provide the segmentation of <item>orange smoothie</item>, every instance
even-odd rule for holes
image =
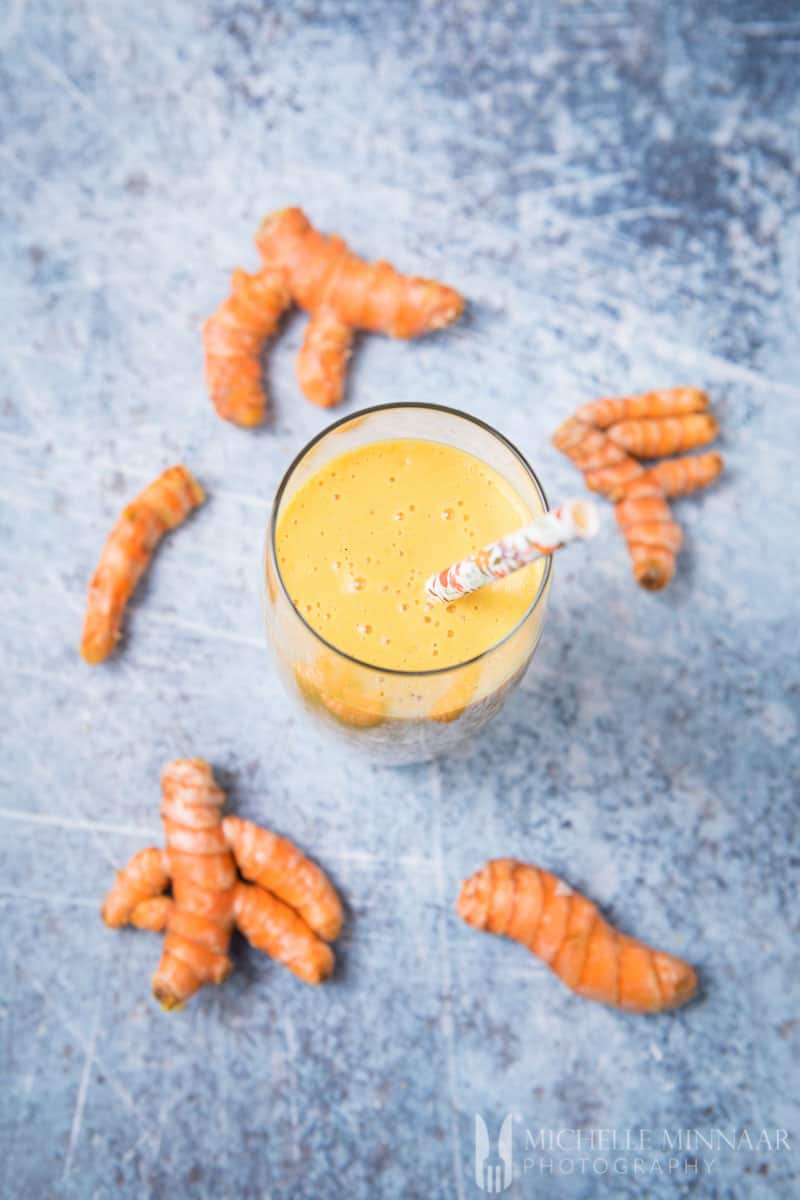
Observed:
[[[362,445],[331,460],[299,488],[281,513],[276,532],[277,562],[292,603],[312,628],[337,649],[377,668],[416,672],[454,666],[482,654],[504,638],[520,622],[535,597],[544,572],[544,561],[537,562],[450,605],[428,602],[424,592],[426,578],[496,538],[528,523],[535,515],[502,476],[482,460],[458,448],[435,441],[399,438]]]

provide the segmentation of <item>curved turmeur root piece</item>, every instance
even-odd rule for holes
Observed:
[[[456,908],[460,916],[472,926],[516,940],[540,957],[570,989],[588,998],[638,1012],[656,1012],[683,1005],[695,994],[697,982],[693,968],[687,963],[618,932],[603,919],[596,906],[547,871],[510,859],[488,861],[481,870],[463,883]]]
[[[334,956],[329,946],[311,930],[305,920],[292,908],[258,886],[238,883],[235,897],[235,918],[237,927],[253,946],[275,959],[308,984],[318,984],[333,972]]]
[[[90,585],[84,626],[80,650],[84,660],[93,664],[101,662],[113,652],[120,635],[120,629],[126,605],[164,534],[180,525],[205,499],[205,492],[185,467],[178,465],[168,469],[124,509],[107,540]]]
[[[634,577],[641,586],[652,591],[663,589],[674,575],[677,555],[681,548],[683,537],[681,528],[673,518],[662,488],[653,479],[634,479],[625,490],[624,497],[615,505],[615,514],[620,528],[626,540],[632,560]]]
[[[341,903],[329,879],[320,867],[309,859],[289,840],[271,831],[236,817],[226,817],[223,822],[224,832],[243,877],[278,897],[293,908],[318,935],[328,941],[337,939],[341,929],[342,919]]]
[[[162,894],[169,886],[169,875],[163,853],[160,849],[150,847],[137,852],[129,861],[125,868],[118,872],[113,887],[105,899],[101,912],[103,921],[110,927],[117,928],[132,922],[133,915],[141,905]]]
[[[267,409],[267,395],[262,380],[261,355],[267,340],[276,333],[282,315],[291,303],[291,297],[281,272],[267,269],[252,275],[238,269],[232,273],[231,294],[205,323],[203,331],[206,378],[212,400],[218,414],[226,420],[244,427],[253,427],[262,423]]]
[[[297,374],[300,385],[307,398],[320,407],[327,408],[337,405],[343,396],[348,361],[350,357],[354,335],[353,327],[342,323],[330,307],[322,307],[312,313],[297,361]]]

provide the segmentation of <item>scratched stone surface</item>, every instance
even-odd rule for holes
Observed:
[[[0,15],[2,590],[2,1054],[0,1191],[5,1199],[476,1197],[474,1114],[484,1115],[493,1143],[505,1113],[515,1113],[513,1196],[797,1196],[799,1006],[797,572],[800,418],[800,13],[792,2],[597,0],[439,4],[312,0],[302,4],[7,0]],[[579,401],[679,381],[708,387],[721,422],[727,477],[715,490],[675,506],[687,534],[676,580],[663,596],[634,587],[624,546],[614,532],[557,564],[547,629],[533,669],[497,721],[460,757],[401,770],[374,766],[326,744],[287,706],[263,643],[259,557],[269,500],[289,460],[326,419],[300,397],[292,366],[304,323],[295,317],[269,357],[270,425],[251,434],[218,421],[204,393],[199,326],[225,294],[230,269],[258,263],[251,237],[262,213],[294,201],[368,255],[447,280],[469,296],[469,315],[456,329],[414,345],[364,338],[355,358],[347,407],[405,399],[450,402],[498,425],[534,462],[551,497],[581,488],[547,438]],[[148,997],[158,938],[102,927],[97,908],[117,866],[141,845],[160,840],[158,774],[167,759],[198,753],[211,760],[230,789],[231,809],[291,834],[330,870],[349,908],[333,983],[313,990],[237,942],[233,977],[176,1015],[164,1016]],[[459,882],[488,856],[511,854],[544,865],[586,890],[620,926],[699,964],[703,995],[691,1008],[658,1018],[623,1015],[576,998],[522,948],[462,927],[452,909]],[[127,497],[176,459],[192,465],[212,499],[162,550],[130,610],[123,649],[108,665],[88,669],[76,655],[86,584],[108,527]],[[787,1129],[793,1150],[703,1150],[637,1174],[633,1154],[533,1153],[524,1131]]]

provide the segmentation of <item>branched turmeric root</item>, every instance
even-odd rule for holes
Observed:
[[[147,487],[122,513],[108,538],[90,585],[85,621],[80,649],[84,660],[93,664],[101,662],[111,654],[120,636],[120,628],[126,605],[140,578],[148,566],[155,549],[165,533],[179,526],[194,509],[204,502],[205,492],[184,466],[173,466]]]
[[[311,313],[326,305],[344,325],[405,339],[414,338],[444,327],[458,318],[463,310],[463,298],[451,288],[429,279],[404,275],[382,260],[370,264],[352,253],[341,238],[318,233],[300,208],[287,208],[265,217],[256,236],[256,242],[266,267],[282,269],[296,303]]]
[[[232,931],[236,925],[252,945],[275,958],[308,983],[318,983],[332,972],[335,959],[325,940],[337,937],[341,926],[341,904],[325,874],[287,840],[247,822],[234,822],[229,840],[221,817],[224,795],[216,785],[209,765],[202,759],[173,761],[162,774],[162,816],[168,848],[163,852],[153,848],[138,852],[118,876],[102,908],[103,921],[114,928],[127,924],[158,932],[166,930],[162,959],[153,979],[153,995],[167,1011],[181,1006],[206,983],[221,983],[233,968],[227,952]],[[243,884],[237,871],[238,844],[246,850],[243,872],[257,866],[259,887]],[[276,899],[260,884],[272,886],[284,899]],[[171,884],[172,896],[164,894]],[[289,905],[296,901],[300,912]]]
[[[698,982],[693,968],[684,961],[657,950],[617,931],[602,918],[596,906],[547,871],[508,858],[488,861],[481,870],[463,883],[457,903],[458,914],[471,926],[517,940],[544,961],[570,989],[587,998],[637,1012],[656,1012],[678,1007],[692,998]]]
[[[707,411],[708,399],[706,393],[694,388],[677,388],[618,398],[608,398],[582,405],[556,432],[551,441],[581,469],[587,486],[615,501],[617,521],[629,547],[635,580],[648,590],[659,590],[667,585],[675,573],[676,558],[682,543],[682,531],[673,518],[666,498],[686,495],[715,481],[723,470],[722,456],[713,453],[667,460],[645,469],[638,458],[650,458],[703,445],[717,435],[717,419]]]
[[[221,417],[243,426],[259,425],[266,409],[266,397],[261,386],[259,356],[267,339],[274,333],[281,315],[292,300],[312,315],[297,364],[299,384],[307,398],[321,407],[331,407],[341,400],[355,331],[360,329],[401,338],[414,338],[448,325],[460,316],[465,302],[456,291],[432,280],[400,274],[387,262],[368,263],[353,254],[341,238],[316,232],[300,208],[287,208],[265,218],[255,238],[265,266],[262,272],[251,277],[240,271],[234,273],[232,294],[206,323],[204,334],[207,380],[216,409]]]

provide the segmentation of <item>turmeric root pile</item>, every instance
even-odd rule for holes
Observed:
[[[677,555],[682,545],[682,530],[673,518],[667,501],[712,484],[723,471],[722,456],[712,453],[668,459],[646,469],[639,460],[681,453],[710,443],[717,434],[717,420],[708,410],[708,395],[696,388],[674,388],[621,398],[602,399],[582,406],[554,433],[553,444],[570,458],[583,473],[588,487],[609,497],[615,504],[616,517],[631,554],[634,577],[647,590],[658,590],[666,586],[674,575]]]
[[[568,987],[584,997],[636,1012],[656,1012],[680,1006],[693,997],[698,981],[691,965],[618,932],[603,919],[596,906],[547,871],[510,859],[498,859],[487,862],[482,869],[463,883],[457,903],[458,914],[473,927],[506,936],[521,943],[543,960]]]
[[[262,271],[253,275],[234,271],[231,295],[204,324],[206,380],[217,412],[222,418],[247,428],[263,422],[267,400],[261,377],[260,355],[266,343],[276,332],[282,315],[294,302],[311,314],[296,368],[302,392],[316,405],[327,408],[338,404],[343,395],[347,365],[357,329],[408,339],[442,328],[460,317],[465,302],[456,291],[432,280],[402,275],[386,262],[367,263],[351,252],[342,238],[317,232],[299,208],[287,208],[264,218],[255,239],[264,264]]]
[[[124,509],[108,538],[91,581],[81,645],[81,654],[87,662],[95,664],[105,660],[113,651],[120,636],[120,629],[126,605],[164,534],[180,525],[205,499],[205,492],[186,468],[180,465],[169,468]]]
[[[155,997],[166,1010],[179,1008],[206,983],[221,983],[233,968],[227,951],[234,926],[256,947],[293,971],[303,981],[316,985],[332,973],[335,958],[328,943],[338,938],[342,921],[341,903],[325,873],[288,840],[258,825],[233,817],[221,818],[224,795],[215,782],[210,766],[203,759],[179,759],[167,765],[162,774],[162,815],[167,849],[148,848],[138,852],[118,875],[101,911],[105,924],[116,928],[128,924],[166,934],[162,957],[151,986]]]

